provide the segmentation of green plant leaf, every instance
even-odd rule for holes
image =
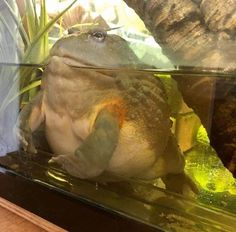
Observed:
[[[48,21],[48,17],[46,7],[46,1],[44,0],[42,0],[41,5],[41,11],[39,27],[40,30],[43,30],[47,24]],[[48,48],[48,32],[45,32],[45,33],[42,38],[41,46],[41,50],[40,55],[42,58],[38,58],[41,59],[45,58],[48,54],[49,49]]]
[[[12,18],[16,24],[17,27],[21,36],[23,42],[26,48],[28,46],[29,42],[29,38],[22,24],[18,18],[15,14],[11,7],[6,0],[3,0],[8,10],[12,17]]]
[[[36,4],[34,0],[25,0],[26,11],[26,15],[27,27],[30,41],[32,42],[32,41],[35,36],[37,32],[38,26],[37,24],[38,20],[35,6],[34,5]]]
[[[8,104],[10,104],[13,100],[14,102],[14,99],[18,97],[24,93],[29,91],[41,85],[41,80],[37,80],[39,81],[35,81],[27,86],[23,88],[16,94],[10,99],[9,100]]]
[[[21,57],[23,56],[21,49],[20,51],[20,49],[18,45],[18,40],[17,42],[16,37],[13,33],[12,30],[9,26],[4,17],[0,14],[0,19],[7,29],[9,33],[9,34],[12,38],[13,42],[14,40],[16,50],[20,58]]]
[[[40,40],[51,28],[54,24],[66,11],[72,7],[72,5],[78,0],[75,0],[67,7],[54,18],[48,22],[46,26],[40,30],[39,31],[35,36],[31,43],[31,45],[26,51],[24,61],[25,63],[29,62],[31,57],[32,57],[34,49],[37,45]]]
[[[29,38],[30,42],[27,48],[23,60],[22,58],[23,63],[28,63],[33,61],[30,59],[37,55],[37,54],[33,52],[41,52],[37,50],[38,46],[42,46],[42,40],[44,39],[48,40],[47,32],[48,32],[58,19],[60,19],[65,12],[72,7],[76,0],[72,2],[61,12],[54,18],[48,22],[46,22],[46,11],[45,7],[40,9],[44,9],[41,12],[41,19],[44,23],[40,22],[42,27],[35,31],[38,32],[34,34],[32,27],[35,25],[38,25],[38,18],[36,14],[36,8],[31,5],[36,2],[32,0],[25,0],[29,5],[27,6],[30,12],[25,16],[25,20],[29,21],[31,25],[28,25],[30,30],[30,34]],[[0,106],[0,113],[4,111],[8,104],[13,101],[16,97],[21,95],[32,89],[35,85],[33,83],[29,84],[31,75],[36,68],[29,68],[23,67],[22,69],[18,68],[15,71],[13,75],[14,77],[14,81],[9,91]],[[19,86],[18,75],[20,73],[20,83],[21,89],[17,95],[15,92],[16,88]],[[48,45],[44,44],[44,48],[46,49]],[[39,63],[38,61],[34,63]],[[36,82],[36,84],[40,82]],[[45,0],[44,1],[45,4]]]

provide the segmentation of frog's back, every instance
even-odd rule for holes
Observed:
[[[151,75],[136,74],[131,77],[125,77],[121,76],[117,78],[117,83],[118,87],[121,91],[127,108],[126,119],[127,121],[131,121],[138,125],[138,126],[142,132],[143,136],[147,138],[153,146],[160,145],[159,139],[165,147],[169,136],[171,124],[170,119],[170,112],[165,91],[163,85],[160,80]],[[164,142],[163,137],[166,138]]]

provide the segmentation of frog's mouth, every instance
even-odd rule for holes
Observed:
[[[76,67],[93,67],[98,65],[95,64],[90,63],[92,62],[87,62],[81,59],[80,61],[79,59],[69,56],[57,56],[61,58],[63,63],[69,66]]]
[[[94,62],[81,60],[76,58],[74,58],[70,56],[61,56],[63,63],[69,66],[73,67],[95,69],[102,69],[100,70],[106,69],[104,70],[110,69],[114,70],[119,69],[119,70],[124,69],[124,70],[131,69],[137,69],[139,68],[138,65],[130,64],[124,64],[119,67],[118,68],[117,64],[111,65],[112,64],[106,65],[104,65],[98,64]]]
[[[139,65],[139,63],[131,63],[123,64],[118,66],[116,63],[107,65],[103,65],[99,64],[96,62],[86,60],[81,58],[81,59],[76,58],[68,54],[63,55],[57,54],[53,54],[52,57],[56,57],[60,59],[62,63],[71,67],[95,69],[106,69],[104,70],[111,69],[125,69],[123,70],[132,69],[138,69],[151,68],[149,67],[150,66],[146,67],[142,64],[142,66]]]

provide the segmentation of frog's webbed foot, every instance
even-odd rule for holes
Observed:
[[[29,127],[27,127],[27,126],[23,128],[19,127],[15,127],[14,130],[16,137],[16,138],[19,142],[21,148],[22,147],[25,152],[33,153],[33,154],[37,153],[37,151],[35,147],[33,142],[33,138],[32,133]]]
[[[163,181],[165,185],[167,190],[185,195],[186,196],[192,195],[192,193],[196,194],[199,192],[197,187],[196,185],[190,177],[183,172],[182,173],[176,174],[169,174],[164,177],[162,177],[162,181]]]
[[[60,167],[71,175],[82,179],[88,179],[94,176],[98,176],[104,170],[102,170],[97,167],[93,167],[87,168],[87,165],[83,165],[83,161],[82,163],[79,158],[75,155],[61,155],[54,157],[49,160],[49,164],[58,164]]]
[[[66,171],[70,174],[74,176],[76,176],[82,178],[82,177],[79,167],[78,169],[79,163],[79,161],[77,157],[73,155],[60,155],[58,156],[53,157],[47,162],[50,164],[55,164],[59,165],[62,169]]]

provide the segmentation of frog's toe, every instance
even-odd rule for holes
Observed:
[[[75,164],[73,161],[72,157],[67,155],[61,155],[53,157],[47,162],[50,164],[56,164],[60,165],[62,169],[66,170],[67,172],[71,174],[71,172],[75,167],[74,168]]]
[[[64,161],[64,156],[60,155],[60,156],[53,157],[47,162],[50,164],[55,164],[56,163],[62,165]]]
[[[33,140],[33,139],[31,131],[25,130],[20,128],[16,128],[18,129],[15,129],[15,133],[16,137],[17,138],[19,142],[21,147],[22,147],[25,152],[27,152],[35,154],[37,153],[37,150],[34,145]]]
[[[47,162],[55,166],[59,165],[61,169],[62,169],[69,173],[70,175],[81,178],[85,178],[83,174],[81,172],[79,167],[78,166],[78,160],[77,162],[75,155],[74,157],[69,155],[61,155],[53,157]]]
[[[32,154],[36,154],[37,153],[37,149],[35,147],[33,143],[29,143],[27,147],[27,152],[31,153]]]

